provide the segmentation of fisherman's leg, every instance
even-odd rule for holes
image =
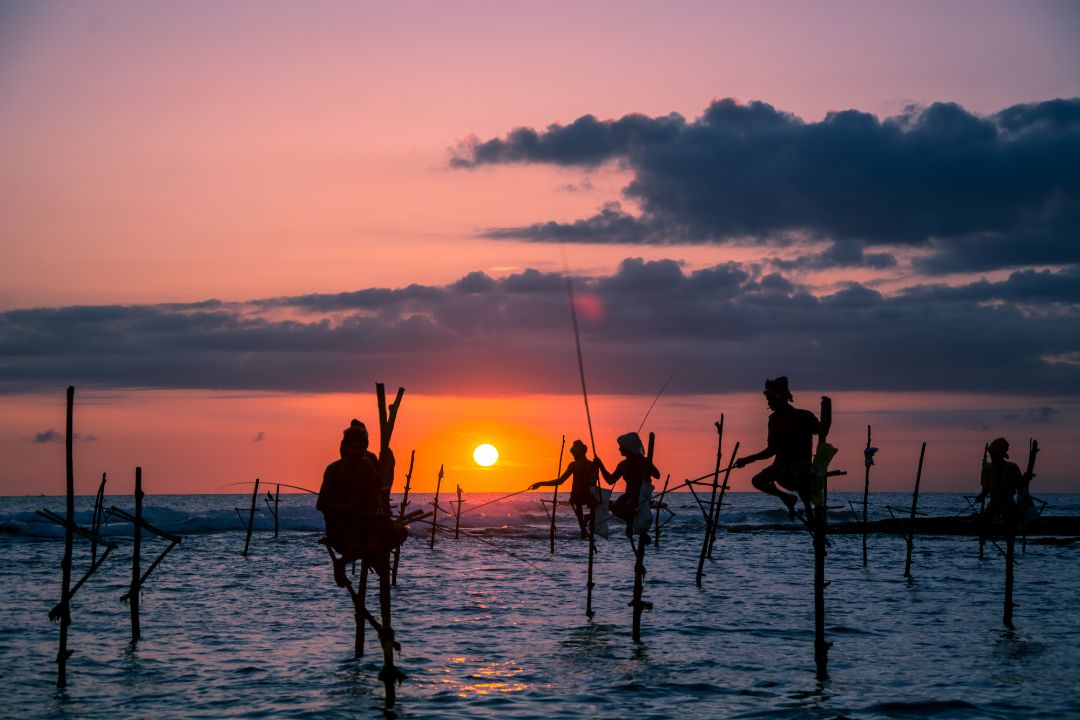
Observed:
[[[583,539],[588,537],[586,518],[584,511],[584,504],[575,502],[571,505],[578,521],[581,535]]]
[[[766,468],[752,478],[752,484],[756,489],[767,494],[780,498],[788,509],[789,519],[794,519],[796,516],[795,508],[797,501],[796,496],[782,491],[776,484],[776,482],[780,474],[779,469],[774,465]]]

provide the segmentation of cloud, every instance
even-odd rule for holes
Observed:
[[[36,444],[65,443],[65,434],[50,428],[44,431],[36,433],[27,440]],[[97,435],[91,434],[84,436],[79,433],[75,433],[74,438],[75,442],[98,442]]]
[[[607,162],[619,163],[633,174],[622,194],[642,208],[635,216],[610,203],[593,216],[566,223],[553,221],[485,230],[484,237],[548,242],[627,243],[775,243],[791,232],[835,244],[828,250],[800,261],[811,267],[862,265],[882,268],[892,263],[888,253],[859,254],[861,247],[914,246],[931,250],[918,267],[931,273],[1080,262],[1080,172],[1080,97],[1013,106],[989,116],[978,116],[953,103],[938,103],[883,119],[855,110],[835,111],[818,122],[808,122],[761,102],[717,101],[692,122],[676,114],[652,118],[639,114],[606,121],[587,115],[567,125],[551,125],[542,131],[519,127],[502,138],[466,140],[453,151],[450,164],[461,169],[510,163],[540,163],[591,168]]]
[[[956,285],[925,284],[888,294],[855,282],[823,292],[759,265],[729,262],[690,271],[677,261],[628,258],[612,274],[575,278],[575,296],[588,304],[579,314],[586,371],[594,393],[652,393],[668,374],[678,369],[680,392],[717,392],[757,388],[763,377],[788,374],[795,386],[841,390],[939,390],[1080,395],[1080,332],[1080,286],[1076,269],[1018,271],[1005,278]],[[499,278],[475,271],[448,285],[366,289],[343,293],[259,299],[240,303],[45,308],[0,312],[0,391],[36,391],[69,383],[93,386],[330,392],[367,390],[374,381],[397,383],[423,393],[481,393],[576,392],[578,379],[564,276],[530,269]]]
[[[1010,424],[1019,424],[1023,425],[1034,424],[1042,424],[1051,422],[1055,417],[1061,414],[1059,410],[1049,406],[1044,405],[1042,406],[1028,408],[1022,413],[1011,413],[1007,414],[1002,418],[1002,422]]]

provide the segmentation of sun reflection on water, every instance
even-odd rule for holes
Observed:
[[[460,683],[449,677],[442,678],[441,683],[448,685],[457,684],[456,695],[463,698],[486,695],[515,693],[530,689],[530,684],[518,678],[526,671],[512,661],[492,663],[477,668]],[[464,657],[451,657],[452,665],[462,665],[469,661]],[[442,672],[449,674],[453,672],[452,667],[445,667]]]

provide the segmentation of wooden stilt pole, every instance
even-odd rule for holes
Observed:
[[[1016,518],[1006,518],[1007,524],[1005,570],[1005,592],[1003,621],[1005,626],[1010,630],[1014,630],[1013,617],[1014,604],[1013,600],[1014,578],[1016,531]]]
[[[135,468],[134,509],[132,564],[132,575],[128,599],[130,609],[131,621],[132,643],[137,642],[141,637],[139,608],[141,573],[141,545],[142,523],[142,505],[143,495],[141,466]]]
[[[862,558],[864,567],[868,567],[868,545],[867,540],[868,518],[868,497],[870,477],[870,469],[873,464],[873,455],[871,451],[871,425],[867,425],[867,441],[866,450],[864,454],[865,476],[862,521],[863,528],[862,539]]]
[[[358,589],[353,598],[356,614],[356,633],[354,647],[355,658],[363,658],[365,650],[365,642],[366,618],[368,614],[366,606],[366,598],[369,569],[368,561],[361,561],[358,583]]]
[[[661,523],[661,512],[667,507],[664,503],[670,479],[670,474],[667,474],[663,488],[656,504],[655,522],[654,529],[653,538],[654,550],[660,547]]]
[[[244,548],[242,552],[242,557],[247,557],[253,528],[254,517],[258,496],[260,481],[257,477],[255,482],[247,526],[246,536]]]
[[[828,680],[828,651],[832,644],[825,639],[825,617],[826,613],[825,600],[827,542],[827,472],[820,479],[822,487],[818,505],[814,509],[814,519],[813,538],[815,558],[814,587],[815,617],[815,654],[816,676],[819,681]],[[831,426],[831,398],[823,396],[821,400],[819,443],[825,443]]]
[[[279,534],[279,515],[280,493],[281,484],[276,484],[275,493],[273,497],[273,504],[271,508],[274,522],[274,538],[277,538]],[[270,504],[268,498],[268,505]]]
[[[66,427],[66,506],[65,549],[62,564],[62,592],[61,599],[59,648],[57,656],[58,673],[57,688],[66,688],[66,663],[72,653],[67,647],[68,631],[71,622],[70,607],[70,590],[72,562],[74,524],[73,420],[74,387],[70,385],[67,389]]]
[[[979,525],[980,529],[979,540],[979,560],[985,559],[985,546],[987,538],[988,525],[985,513],[987,488],[980,487],[980,493],[983,497],[980,499],[979,516]],[[984,444],[984,454],[982,460],[981,468],[985,468],[988,464],[988,450],[989,444]]]
[[[705,528],[702,547],[699,556],[699,561],[695,577],[695,584],[700,588],[702,584],[703,568],[709,546],[713,519],[713,511],[717,495],[722,454],[723,425],[724,415],[722,414],[720,420],[714,423],[718,434],[717,451],[709,503],[707,507]]]
[[[551,502],[550,530],[549,537],[550,554],[555,554],[556,515],[555,517],[558,500],[558,485],[555,485]],[[558,468],[556,478],[561,477],[564,453],[565,449],[565,433],[562,436],[558,462]]]
[[[591,619],[595,614],[592,608],[592,601],[593,591],[595,584],[593,579],[594,575],[594,557],[596,553],[595,537],[596,525],[596,510],[595,508],[590,512],[589,525],[589,533],[587,571],[587,579],[586,616]],[[603,500],[603,495],[599,492],[598,502]]]
[[[634,598],[631,603],[633,610],[633,620],[632,637],[635,642],[640,642],[641,616],[643,611],[647,609],[652,610],[652,603],[644,601],[642,597],[644,580],[646,575],[646,569],[644,563],[647,532],[640,532],[637,538],[635,565]],[[649,432],[648,447],[646,456],[651,466],[654,455],[655,434]],[[633,516],[636,520],[636,511]],[[650,480],[646,478],[646,483]]]
[[[454,538],[459,540],[460,532],[460,520],[463,500],[462,499],[462,488],[457,484],[456,489],[457,498],[455,516],[455,531]]]
[[[416,461],[416,450],[409,452],[408,463],[408,473],[405,474],[405,490],[402,494],[402,501],[397,510],[397,517],[401,518],[405,517],[405,509],[408,505],[408,493],[409,487],[413,481],[413,465]],[[402,545],[397,545],[394,549],[394,561],[393,566],[390,571],[390,585],[397,585],[397,564],[402,556]]]
[[[719,521],[719,514],[724,502],[726,491],[729,487],[729,478],[740,448],[740,443],[736,442],[729,459],[728,465],[725,471],[723,481],[720,487],[720,494],[712,515],[711,528],[707,555],[710,560],[712,558]]]
[[[429,546],[429,550],[434,548],[437,528],[437,519],[439,506],[438,503],[441,486],[441,482],[444,476],[444,466],[440,465],[437,481],[437,485],[433,503],[432,526]]]
[[[386,708],[392,708],[396,702],[396,687],[406,676],[395,666],[394,657],[394,651],[396,646],[395,635],[392,625],[389,569],[386,562],[378,573],[381,617],[381,627],[379,631],[380,642],[383,651],[384,665],[379,677],[384,683]]]
[[[98,536],[104,511],[103,506],[104,492],[107,478],[107,474],[103,472],[101,482],[96,495],[91,526],[91,531],[94,536]],[[91,554],[92,564],[96,563],[97,557],[97,542],[96,537],[91,540]]]
[[[907,548],[904,575],[905,578],[911,578],[911,572],[913,545],[914,524],[917,508],[917,503],[926,446],[926,442],[922,442],[917,473],[913,495],[909,526],[907,538]]]

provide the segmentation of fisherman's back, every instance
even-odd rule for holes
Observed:
[[[813,454],[813,438],[820,430],[820,423],[815,415],[807,410],[790,407],[789,408],[775,411],[770,415],[768,425],[768,445],[775,453],[774,464],[786,466],[811,463]]]

